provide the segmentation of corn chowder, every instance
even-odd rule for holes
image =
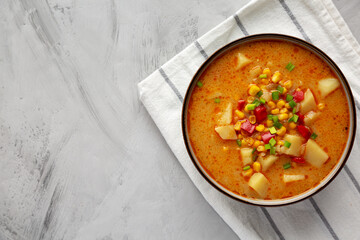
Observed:
[[[250,198],[271,199],[282,199],[300,194],[316,186],[333,169],[344,150],[349,132],[349,111],[346,96],[339,81],[328,65],[311,52],[294,44],[281,41],[258,41],[245,44],[228,52],[213,62],[202,75],[191,96],[188,111],[188,132],[191,145],[195,154],[205,170],[219,183],[234,193]]]

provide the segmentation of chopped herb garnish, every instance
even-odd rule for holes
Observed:
[[[255,154],[252,156],[253,161],[257,161],[256,160],[258,156],[259,155]]]
[[[278,122],[278,116],[277,115],[273,115],[272,119],[274,123]]]
[[[274,122],[273,126],[274,125],[277,129],[280,129],[283,125],[279,122]]]
[[[267,115],[268,120],[273,120],[273,115],[269,114],[270,115]]]
[[[310,137],[311,138],[314,140],[316,139],[318,135],[316,133],[312,133]]]
[[[284,88],[279,85],[277,88],[278,92],[279,91],[282,95],[284,91]]]
[[[248,110],[254,110],[256,106],[255,104],[248,104],[247,107]]]
[[[293,108],[296,106],[296,102],[293,100],[292,99],[289,103],[290,107]]]
[[[295,65],[293,65],[290,61],[285,68],[291,72],[295,67]]]
[[[291,102],[289,101],[293,100],[293,96],[288,94],[287,93],[286,100],[287,102]]]
[[[256,108],[257,107],[262,103],[257,99],[255,99],[252,104],[255,104]]]
[[[216,103],[220,103],[220,99],[219,98],[215,98],[214,102]]]
[[[251,167],[249,165],[244,167],[243,168],[244,172],[245,171],[250,169]]]
[[[263,74],[259,75],[259,78],[262,79],[267,78],[267,74]]]
[[[275,100],[279,100],[279,91],[276,91],[272,92],[272,99]]]
[[[256,148],[253,148],[252,154],[254,154],[256,150]]]
[[[197,85],[200,89],[203,85],[203,83],[199,81],[198,80]]]
[[[287,163],[283,165],[283,167],[285,170],[291,168],[291,163]]]
[[[266,102],[266,100],[262,98],[260,98],[260,102],[263,104],[267,103]]]
[[[286,141],[285,140],[284,146],[288,148],[290,148],[291,144],[290,142]]]
[[[270,153],[271,155],[275,155],[275,147],[271,147],[270,149]]]
[[[288,122],[292,122],[292,121],[296,123],[298,121],[299,117],[298,115],[294,114],[288,121]]]
[[[238,146],[240,146],[241,148],[242,143],[240,139],[237,139],[236,141]]]
[[[258,96],[259,98],[263,95],[263,91],[259,91],[257,94],[257,98]]]
[[[266,150],[271,149],[271,145],[269,144],[265,144],[265,148]]]
[[[292,112],[295,114],[296,112],[296,108],[293,108]]]
[[[275,146],[276,142],[277,141],[273,138],[272,137],[269,141],[269,143],[271,146]]]
[[[274,128],[276,127],[270,127],[269,130],[271,134],[274,134],[278,131]]]

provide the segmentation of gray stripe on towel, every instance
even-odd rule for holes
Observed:
[[[183,101],[183,98],[179,91],[174,84],[169,78],[166,74],[162,68],[159,68],[159,71],[162,76],[167,84],[168,84],[177,96],[182,104]]]
[[[240,20],[237,14],[233,15],[234,18],[241,31],[242,31],[245,36],[248,36],[249,34]]]
[[[269,222],[276,233],[281,240],[285,240],[285,239],[275,223],[269,213],[265,207],[261,207],[261,209]]]
[[[195,45],[198,49],[204,58],[207,59],[208,57],[208,55],[207,54],[199,43],[200,42],[196,41],[194,43]]]

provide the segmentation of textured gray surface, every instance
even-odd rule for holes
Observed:
[[[228,17],[247,2],[235,0],[201,1],[152,1],[138,0],[132,1],[58,0],[38,1],[34,0],[12,1],[8,0],[0,2],[0,74],[0,239],[213,239],[237,239],[234,233],[211,208],[193,185],[167,146],[160,133],[139,100],[136,84],[197,38]],[[360,21],[360,2],[356,0],[340,1],[334,2],[357,39],[360,40],[360,32],[357,25]]]

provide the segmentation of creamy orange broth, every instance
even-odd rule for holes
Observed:
[[[235,110],[238,100],[247,98],[248,85],[253,82],[254,77],[250,75],[250,70],[257,66],[262,68],[269,67],[272,72],[279,70],[283,79],[293,80],[295,86],[302,89],[311,88],[317,103],[324,103],[325,107],[315,122],[311,125],[311,129],[318,135],[316,142],[329,155],[329,159],[319,168],[312,166],[308,163],[300,164],[292,162],[292,168],[284,170],[283,165],[291,161],[291,157],[283,154],[267,171],[262,172],[270,183],[265,199],[279,199],[297,195],[316,186],[335,166],[343,152],[349,133],[349,111],[346,97],[342,85],[325,98],[321,99],[318,87],[318,80],[329,77],[337,78],[330,68],[319,58],[309,51],[291,43],[279,41],[260,41],[242,45],[228,52],[213,62],[202,75],[200,80],[203,84],[202,88],[196,87],[193,92],[189,103],[188,114],[188,131],[190,142],[196,156],[209,174],[219,183],[233,192],[249,198],[259,198],[258,194],[248,186],[248,180],[242,176],[243,168],[240,153],[240,148],[234,140],[224,140],[213,130],[217,123],[217,115],[226,105],[229,101],[233,103],[233,110]],[[239,51],[253,61],[241,70],[236,70],[236,56]],[[282,177],[283,173],[290,174],[305,174],[305,180],[288,183],[283,182]],[[290,73],[285,67],[291,61],[296,67]],[[219,98],[221,103],[215,103],[214,98]],[[237,121],[233,120],[232,125]]]

